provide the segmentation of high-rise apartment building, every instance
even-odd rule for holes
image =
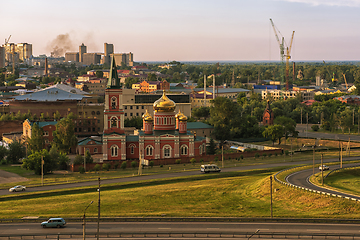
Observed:
[[[79,62],[79,53],[77,52],[68,52],[66,53],[65,54],[65,61],[68,62]]]
[[[32,44],[24,43],[17,43],[19,44],[12,43],[8,43],[5,45],[2,46],[5,48],[5,57],[6,61],[11,62],[12,62],[12,58],[16,53],[17,57],[16,58],[20,60],[24,61],[31,58],[32,54]]]
[[[83,62],[83,54],[86,53],[87,53],[87,48],[84,44],[83,42],[81,46],[79,46],[79,62]]]
[[[114,52],[114,49],[113,44],[104,43],[104,55],[103,59],[102,64],[109,64],[110,66],[110,58],[111,54],[115,53]]]
[[[5,49],[4,47],[0,47],[0,68],[4,68],[5,66]]]

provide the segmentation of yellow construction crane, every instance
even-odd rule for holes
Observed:
[[[288,84],[289,80],[289,59],[291,58],[290,54],[292,46],[294,35],[295,31],[293,31],[290,44],[289,46],[286,46],[286,55],[285,52],[285,47],[286,43],[283,36],[282,35],[282,39],[281,43],[278,34],[278,33],[281,35],[280,31],[276,28],[271,18],[270,17],[270,21],[274,31],[276,39],[279,45],[280,50],[280,54],[282,66],[284,63],[284,58],[286,59],[285,76],[286,86],[286,90],[290,89],[289,88]],[[281,76],[282,81],[283,80],[283,76]]]
[[[343,75],[346,87],[346,90],[348,90],[348,86],[345,74],[343,72],[342,75]]]
[[[8,39],[5,39],[5,43],[4,46],[8,43],[11,37],[11,34]]]

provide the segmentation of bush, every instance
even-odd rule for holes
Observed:
[[[176,165],[177,164],[180,164],[181,163],[181,159],[179,159],[175,160]]]
[[[196,161],[196,160],[197,159],[193,158],[189,161],[193,164],[191,165],[195,165]]]
[[[149,164],[150,167],[152,168],[154,165],[154,161],[150,161]]]
[[[110,171],[109,170],[111,166],[109,163],[106,163],[102,165],[102,169],[106,171]]]
[[[242,155],[240,155],[240,159],[243,159],[245,157]]]
[[[263,153],[262,156],[265,157],[268,155],[265,153]]]
[[[84,159],[82,155],[76,155],[73,163],[75,164],[73,165],[79,165],[84,163]]]
[[[131,163],[131,167],[134,168],[136,168],[137,164],[137,161],[132,161]]]
[[[278,155],[278,153],[273,154],[277,157]]]
[[[318,131],[319,130],[319,126],[317,125],[312,125],[311,128],[313,131]]]
[[[82,166],[79,167],[79,172],[80,174],[84,174],[85,172],[85,168]]]
[[[114,165],[114,169],[117,169],[119,165],[119,162],[116,162]]]
[[[273,155],[270,153],[267,155],[270,157]]]
[[[254,157],[257,158],[261,157],[260,156],[259,153],[255,153]]]
[[[287,156],[289,155],[289,151],[287,149],[285,152],[286,157]]]
[[[202,159],[200,159],[200,163],[204,163],[204,160]]]
[[[218,162],[218,158],[217,155],[214,159],[215,162]]]
[[[160,167],[161,169],[163,166],[163,164],[161,164]]]
[[[101,170],[101,166],[98,164],[96,164],[93,169],[93,170],[97,172]]]
[[[124,160],[121,164],[121,169],[124,169],[122,170],[126,169],[127,165],[127,162],[125,161]]]

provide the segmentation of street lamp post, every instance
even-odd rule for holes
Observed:
[[[85,240],[85,230],[86,226],[85,217],[85,213],[87,209],[93,202],[92,200],[89,205],[85,208],[83,218],[83,240]]]

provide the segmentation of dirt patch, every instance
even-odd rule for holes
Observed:
[[[0,170],[0,184],[16,182],[20,182],[29,181],[29,179],[20,176],[14,173],[11,173],[6,171]]]

